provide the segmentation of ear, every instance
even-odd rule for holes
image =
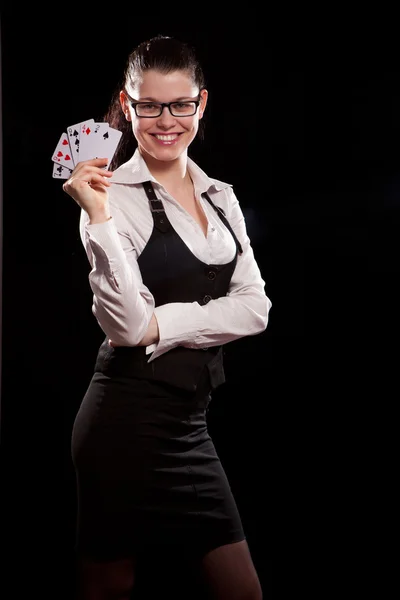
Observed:
[[[200,120],[202,118],[207,104],[208,96],[208,92],[206,89],[202,89],[200,93],[200,99],[199,112],[199,116]]]
[[[129,99],[124,91],[120,91],[119,96],[121,107],[125,115],[125,117],[127,121],[131,121],[131,113],[130,111],[131,107]]]

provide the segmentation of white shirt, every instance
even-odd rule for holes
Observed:
[[[110,220],[99,224],[90,224],[86,211],[81,211],[80,236],[91,266],[89,281],[93,294],[92,311],[105,334],[117,345],[136,346],[146,333],[151,317],[155,313],[159,329],[159,341],[145,349],[150,355],[149,362],[178,345],[190,348],[202,348],[225,344],[239,338],[260,333],[266,329],[271,303],[265,292],[265,283],[255,260],[246,229],[244,217],[231,185],[209,177],[188,157],[188,170],[193,181],[196,195],[208,219],[207,237],[195,220],[166,190],[151,174],[137,149],[131,159],[114,171],[109,192]],[[222,209],[242,246],[243,253],[239,254],[227,296],[212,300],[203,306],[196,302],[174,302],[156,307],[152,293],[143,283],[137,260],[150,238],[153,227],[153,219],[142,181],[152,181],[156,196],[162,200],[166,214],[171,224],[194,255],[204,263],[223,264],[232,261],[236,248],[233,237],[209,203],[201,197],[201,193],[207,191],[212,201]]]

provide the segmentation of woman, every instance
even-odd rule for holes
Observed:
[[[107,115],[110,126],[123,131],[120,146],[108,171],[106,158],[80,162],[62,188],[81,206],[80,234],[92,269],[89,276],[93,297],[93,312],[106,337],[98,352],[94,374],[77,415],[72,432],[72,455],[76,471],[78,496],[77,549],[82,565],[79,597],[87,599],[128,598],[134,586],[136,560],[149,546],[166,553],[181,549],[199,565],[199,570],[215,599],[260,599],[262,593],[233,494],[207,429],[206,410],[213,390],[223,383],[222,345],[245,336],[260,334],[266,329],[271,305],[247,235],[243,215],[231,186],[206,175],[188,155],[188,148],[198,134],[208,96],[201,68],[191,48],[173,38],[158,36],[139,45],[128,57],[124,78]],[[133,138],[137,145],[128,161],[124,159]]]

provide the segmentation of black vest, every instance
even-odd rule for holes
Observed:
[[[227,294],[231,278],[235,268],[238,254],[243,250],[222,210],[213,203],[206,192],[202,196],[210,203],[234,237],[237,249],[233,261],[222,265],[207,264],[198,259],[189,249],[174,229],[168,219],[161,200],[156,197],[151,181],[143,183],[149,202],[154,224],[152,233],[144,249],[138,258],[138,262],[144,284],[153,295],[156,307],[173,302],[197,302],[201,305]],[[146,355],[144,347],[110,347],[106,338],[99,349],[95,370],[110,375],[145,378],[162,382],[190,391],[195,391],[203,370],[207,366],[210,377],[210,386],[213,390],[225,381],[221,346],[198,349],[192,349],[181,346],[172,349],[148,363],[150,355]]]

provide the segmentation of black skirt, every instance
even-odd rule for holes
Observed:
[[[118,376],[110,377],[103,372],[96,372],[90,383],[75,420],[72,435],[72,456],[77,478],[77,527],[76,548],[77,552],[99,560],[110,560],[139,554],[150,547],[182,549],[194,556],[200,556],[219,546],[245,539],[240,516],[227,478],[207,429],[207,407],[211,397],[205,372],[196,392],[190,392],[167,384],[141,378]]]

